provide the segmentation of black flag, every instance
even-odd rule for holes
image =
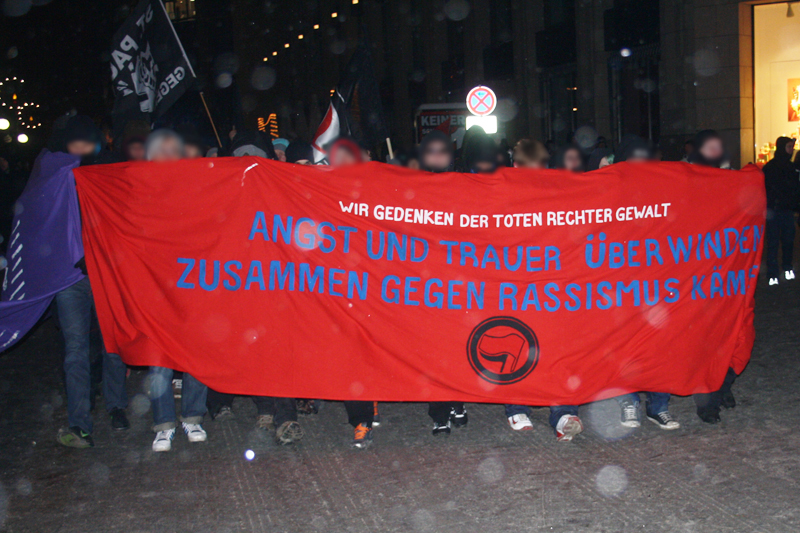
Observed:
[[[113,115],[116,129],[120,131],[126,121],[136,119],[152,122],[166,111],[194,82],[195,74],[161,0],[142,0],[115,35],[112,44],[111,61],[111,73],[115,96]]]
[[[331,98],[331,104],[316,133],[312,145],[314,149],[315,162],[325,162],[325,145],[340,135],[346,135],[367,146],[373,147],[388,138],[388,131],[383,113],[378,83],[374,73],[371,57],[367,45],[362,43],[356,49]]]

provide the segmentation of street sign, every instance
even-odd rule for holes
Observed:
[[[477,86],[470,90],[466,99],[466,103],[469,111],[476,116],[486,116],[491,114],[497,106],[497,98],[493,90],[485,86]]]

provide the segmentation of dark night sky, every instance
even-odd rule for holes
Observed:
[[[24,85],[3,87],[3,100],[7,101],[16,89],[19,98],[41,104],[37,118],[46,128],[55,117],[73,108],[100,119],[110,105],[108,65],[104,56],[109,48],[111,38],[127,14],[129,2],[122,0],[35,0],[27,12],[20,16],[7,16],[16,9],[23,11],[30,0],[4,0],[3,14],[0,18],[0,74],[3,78],[16,76],[25,80]]]

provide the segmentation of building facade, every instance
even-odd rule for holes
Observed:
[[[800,96],[792,97],[800,88],[800,26],[800,4],[795,18],[792,4],[756,1],[714,0],[316,0],[298,2],[232,0],[235,49],[240,62],[237,80],[247,124],[267,123],[270,115],[276,116],[280,135],[310,137],[350,54],[360,40],[369,42],[394,143],[409,148],[414,142],[414,112],[421,104],[462,103],[471,86],[492,86],[500,100],[497,112],[505,135],[510,141],[525,136],[565,143],[580,126],[590,126],[611,145],[630,132],[658,143],[667,158],[680,159],[685,141],[701,129],[717,129],[727,141],[734,166],[769,157],[769,144],[779,135],[797,135]],[[266,87],[246,78],[265,69],[275,82]]]

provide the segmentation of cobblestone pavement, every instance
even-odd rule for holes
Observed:
[[[587,430],[571,444],[557,444],[548,425],[546,408],[533,411],[534,431],[519,435],[508,428],[500,405],[469,405],[470,424],[447,438],[433,439],[424,404],[382,404],[383,425],[375,430],[375,444],[363,453],[348,448],[352,434],[341,403],[325,403],[319,415],[300,419],[307,436],[298,446],[279,448],[268,433],[254,429],[255,407],[244,397],[234,403],[235,420],[205,423],[210,441],[191,445],[179,434],[170,453],[152,453],[149,404],[142,392],[143,371],[135,370],[129,379],[131,431],[113,434],[100,404],[96,410],[95,449],[81,451],[62,448],[54,442],[57,429],[67,421],[60,372],[61,344],[52,320],[45,322],[13,351],[0,356],[0,532],[293,532],[436,532],[485,533],[515,531],[546,532],[800,532],[800,341],[799,280],[795,286],[772,291],[762,286],[757,296],[757,340],[751,363],[734,387],[739,405],[716,426],[703,425],[695,415],[692,398],[673,398],[673,412],[684,427],[668,433],[649,423],[628,435],[617,424],[618,411],[612,400],[580,408]],[[256,455],[251,462],[244,458],[248,449]]]

